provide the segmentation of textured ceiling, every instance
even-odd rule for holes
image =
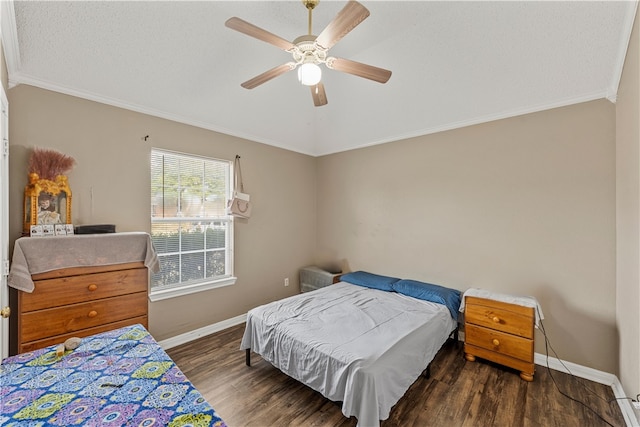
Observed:
[[[311,155],[322,155],[594,99],[615,97],[637,4],[631,1],[506,2],[362,1],[372,15],[334,46],[329,54],[393,70],[393,76],[385,85],[322,67],[329,105],[314,108],[309,89],[299,84],[293,71],[249,91],[239,83],[291,59],[288,53],[225,27],[224,22],[234,15],[289,40],[307,32],[307,12],[300,1],[197,1],[145,2],[87,1],[16,1],[3,5],[3,39],[11,86],[24,83],[135,110]],[[319,34],[346,2],[323,0],[313,13],[314,33]]]

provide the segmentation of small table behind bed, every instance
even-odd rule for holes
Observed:
[[[122,425],[169,426],[197,425],[223,427],[225,423],[142,325],[133,325],[84,338],[77,349],[65,352],[64,356],[56,356],[55,346],[13,356],[4,360],[0,366],[0,425],[59,426],[79,425],[88,426],[118,426]]]

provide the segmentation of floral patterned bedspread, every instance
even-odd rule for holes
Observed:
[[[207,426],[224,427],[225,423],[142,325],[134,325],[84,338],[78,348],[57,358],[54,346],[6,358],[0,365],[0,425],[13,426],[188,426]]]

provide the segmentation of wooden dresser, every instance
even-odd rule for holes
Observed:
[[[112,265],[67,268],[31,275],[36,288],[32,293],[18,292],[18,353],[30,351],[50,345],[61,343],[73,336],[82,337],[109,330],[138,323],[148,327],[148,270],[142,261]]]
[[[20,353],[63,342],[71,336],[82,337],[121,327],[139,323],[148,328],[148,298],[149,272],[159,272],[160,264],[149,234],[144,232],[126,232],[89,235],[34,237],[23,237],[16,240],[7,284],[18,292],[13,303],[12,330],[16,330],[11,339],[11,354]]]
[[[465,341],[464,350],[467,361],[475,361],[476,356],[520,371],[520,377],[527,381],[533,381],[534,369],[534,308],[530,307],[477,297],[465,296]]]

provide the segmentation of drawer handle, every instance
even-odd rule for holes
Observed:
[[[498,339],[493,339],[492,342],[494,346],[499,346],[500,343]]]
[[[97,311],[93,310],[88,313],[88,317],[92,318],[97,316],[98,315]]]
[[[493,316],[492,318],[493,322],[498,323],[500,323],[500,318],[497,316]]]
[[[91,291],[93,291],[97,290],[98,286],[95,284],[91,284],[88,286],[88,290]]]

